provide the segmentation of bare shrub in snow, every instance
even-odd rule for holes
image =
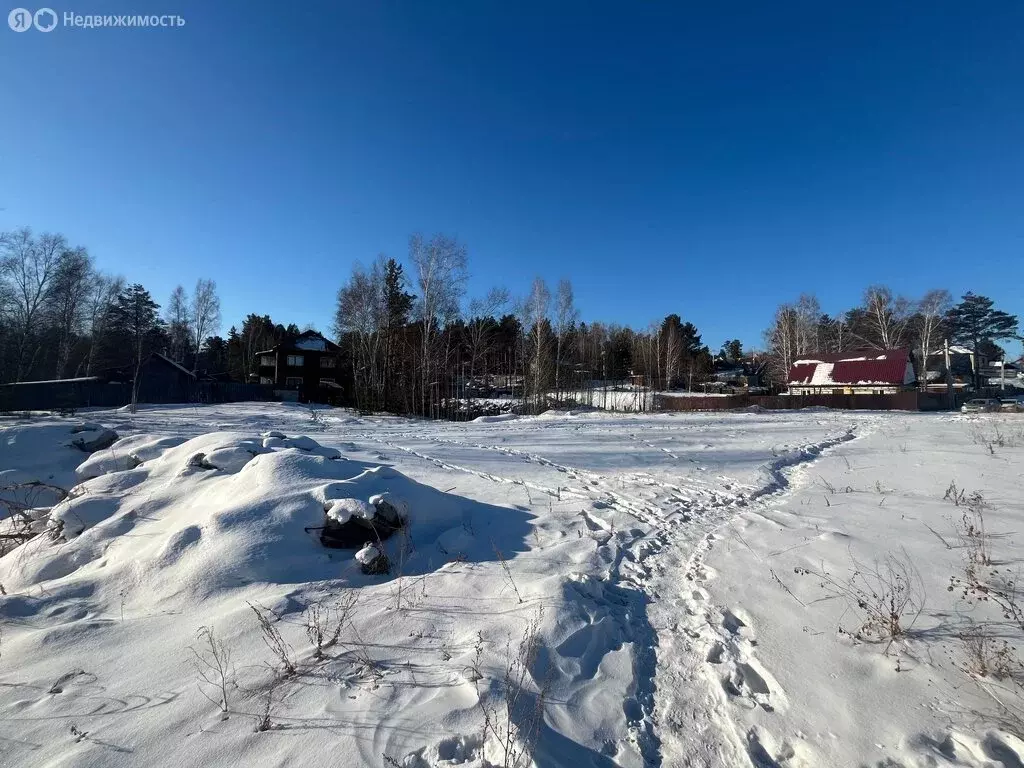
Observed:
[[[947,498],[952,498],[963,511],[961,519],[956,525],[956,531],[965,553],[963,574],[951,576],[947,591],[960,593],[962,598],[972,603],[987,603],[995,606],[1002,614],[1004,620],[1010,623],[1020,632],[1024,632],[1024,601],[1018,590],[1019,575],[997,566],[991,555],[990,538],[985,522],[985,510],[989,507],[980,493],[966,494],[951,484],[952,493],[947,490]]]
[[[963,489],[958,488],[955,481],[951,481],[950,485],[948,486],[944,496],[944,500],[948,500],[958,506],[964,502],[966,493]]]
[[[306,635],[314,649],[314,658],[320,660],[324,658],[324,650],[335,646],[339,641],[344,630],[351,620],[351,615],[357,603],[357,596],[353,593],[346,593],[334,604],[329,604],[319,601],[309,605],[304,614]]]
[[[970,623],[956,635],[959,653],[953,663],[994,704],[994,712],[985,713],[986,718],[993,719],[1004,729],[1024,739],[1024,665],[1019,658],[1017,648],[1024,639],[1024,604],[1017,589],[1018,574],[1009,572],[998,566],[992,556],[984,515],[987,504],[980,493],[967,494],[952,482],[945,496],[963,510],[961,519],[955,526],[964,554],[962,575],[952,575],[947,589],[951,592],[960,592],[960,596],[974,607],[989,605],[1001,613],[1003,622],[994,624]]]
[[[201,626],[197,633],[197,640],[200,645],[198,649],[194,646],[189,646],[193,656],[192,662],[199,679],[199,689],[203,696],[218,707],[225,719],[229,710],[229,691],[236,687],[234,669],[231,663],[231,651],[215,634],[212,626]]]
[[[986,531],[984,514],[987,504],[980,493],[976,492],[968,496],[961,506],[963,510],[960,523],[957,527],[957,533],[971,563],[987,566],[991,564],[988,536]]]
[[[1020,674],[1022,667],[1014,648],[1006,639],[997,637],[991,626],[970,622],[967,627],[957,633],[957,638],[962,647],[964,658],[960,669],[973,678],[989,678],[1000,681],[1007,680]]]
[[[508,562],[501,551],[492,539],[492,547],[500,563],[504,573],[505,578],[516,594],[519,603],[524,603],[524,600],[518,588],[514,579]]]
[[[996,723],[999,727],[1024,739],[1024,666],[1017,654],[1016,648],[1004,637],[998,637],[991,626],[972,623],[957,634],[961,658],[953,662],[955,667],[974,683],[985,697],[992,702],[993,708],[980,714],[988,721]]]
[[[541,641],[539,630],[542,614],[539,610],[525,630],[517,649],[513,650],[511,638],[507,647],[504,674],[496,691],[482,692],[480,683],[484,678],[481,662],[483,650],[483,638],[479,634],[471,674],[477,689],[479,707],[483,715],[483,743],[485,751],[489,741],[495,744],[499,764],[505,768],[523,768],[530,765],[543,719],[549,685],[547,670],[538,670]],[[531,678],[540,682],[536,685],[531,685]]]
[[[269,617],[274,614],[266,607],[248,603],[256,616],[263,640],[280,664],[281,672],[286,676],[294,675],[296,671],[293,649],[283,638],[280,632]]]
[[[1019,630],[1024,632],[1024,602],[1017,586],[1018,574],[1006,572],[1002,569],[968,561],[965,565],[963,576],[952,576],[947,591],[959,591],[963,599],[973,603],[992,603],[1002,613],[1003,619],[1011,623]]]
[[[261,708],[256,721],[255,732],[264,732],[275,728],[273,721],[273,715],[274,707],[277,702],[276,697],[280,680],[276,670],[273,670],[267,685],[262,694],[261,701]]]
[[[1019,435],[1004,432],[1002,426],[998,421],[972,425],[970,431],[972,442],[986,447],[993,456],[996,448],[1013,448],[1019,446]]]
[[[401,611],[403,596],[405,589],[404,569],[409,556],[414,551],[410,532],[411,520],[406,519],[401,529],[401,540],[397,554],[397,563],[393,564],[398,575],[391,593],[395,598],[395,608]],[[383,552],[383,544],[380,548]]]
[[[858,626],[851,631],[840,628],[841,632],[863,641],[886,643],[886,654],[894,641],[905,636],[913,626],[923,610],[925,599],[924,585],[919,572],[906,552],[902,551],[900,555],[888,554],[884,560],[869,567],[852,558],[853,568],[848,576],[840,578],[825,571],[818,572],[798,568],[795,572],[810,574],[820,579],[820,585],[827,594],[844,600],[858,617]]]
[[[322,412],[314,407],[312,405],[309,410],[311,422],[322,430],[326,429],[327,424],[324,416]]]
[[[37,481],[22,483],[17,483],[0,486],[0,557],[36,536],[44,528],[39,520],[44,520],[50,508],[68,497],[68,491],[57,486]]]

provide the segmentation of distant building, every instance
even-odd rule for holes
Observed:
[[[289,343],[284,343],[255,354],[255,374],[259,383],[273,385],[276,390],[304,401],[325,402],[338,402],[343,394],[341,356],[341,347],[315,331],[306,331]]]
[[[892,394],[913,389],[916,380],[908,349],[894,349],[881,351],[876,350],[852,352],[833,355],[816,355],[795,361],[789,372],[787,382],[788,395],[843,394]]]
[[[969,391],[975,388],[976,377],[980,377],[984,381],[986,369],[990,375],[999,376],[999,369],[991,370],[989,358],[983,354],[977,354],[972,348],[961,345],[950,345],[948,351],[949,362],[948,369],[950,382],[954,391]],[[948,390],[946,357],[947,350],[940,348],[929,353],[923,374],[918,377],[925,382],[925,390],[936,392],[944,392]]]
[[[765,368],[765,361],[754,356],[737,361],[729,361],[720,356],[714,360],[713,369],[707,380],[701,384],[702,389],[709,393],[742,394],[756,394],[763,393],[768,391],[763,382],[763,376]]]
[[[138,400],[144,403],[181,403],[192,402],[195,397],[197,378],[195,374],[162,353],[153,352],[142,361],[138,374],[139,389]],[[126,383],[132,383],[135,378],[135,370],[133,364],[119,368],[114,368],[103,371],[101,378],[106,381]]]

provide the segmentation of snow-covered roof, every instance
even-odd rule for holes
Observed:
[[[4,386],[19,386],[41,384],[68,383],[94,381],[99,380],[99,377],[93,376],[88,377],[82,377],[62,379],[32,381],[20,382],[12,382],[8,384]]]
[[[322,338],[301,338],[296,341],[294,347],[297,349],[309,351],[326,351],[326,341]]]
[[[270,349],[254,353],[256,357],[266,354],[272,354],[282,347],[291,350],[319,352],[324,352],[336,350],[338,349],[337,345],[318,332],[312,330],[301,333],[291,344],[280,344]]]
[[[961,345],[950,345],[949,350],[949,354],[966,355],[971,355],[975,353],[971,348]],[[943,347],[929,353],[930,356],[945,355],[945,350]]]
[[[808,386],[889,386],[913,383],[914,377],[908,350],[892,350],[850,353],[835,355],[822,355],[795,361],[789,373],[788,380],[789,385]]]

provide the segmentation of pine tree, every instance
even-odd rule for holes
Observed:
[[[945,318],[953,341],[969,345],[976,354],[997,339],[1019,339],[1018,318],[1005,312],[994,309],[992,299],[969,292],[962,296],[962,301],[951,309]],[[979,366],[975,365],[975,386],[980,388],[980,379]]]
[[[120,339],[125,349],[132,350],[133,378],[131,412],[136,413],[142,363],[162,340],[163,334],[157,310],[159,306],[143,286],[137,283],[129,286],[119,293],[112,308],[112,327],[116,338]]]
[[[733,339],[724,343],[721,350],[722,355],[728,362],[737,363],[741,361],[743,357],[743,353],[742,342],[738,339]]]
[[[398,389],[400,385],[397,374],[397,352],[399,334],[408,324],[415,297],[405,290],[406,284],[403,268],[392,257],[385,262],[383,299],[384,303],[384,358],[383,373],[385,408],[394,408],[398,401]]]

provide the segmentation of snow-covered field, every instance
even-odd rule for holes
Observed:
[[[967,599],[949,578],[963,575],[966,551],[954,524],[982,509],[991,563],[973,568],[988,584],[1019,567],[1024,523],[1024,416],[841,412],[666,414],[551,413],[531,418],[493,417],[464,425],[310,410],[293,404],[236,404],[204,407],[146,407],[137,415],[114,411],[0,422],[0,487],[35,480],[74,490],[66,501],[31,513],[43,533],[0,558],[0,766],[272,765],[529,766],[502,750],[502,736],[536,734],[536,766],[788,766],[1024,766],[1014,659],[1021,628],[991,603]],[[323,548],[318,537],[327,510],[361,510],[381,492],[407,502],[409,526],[377,546],[391,559],[390,575],[363,574],[352,550]],[[862,586],[891,565],[907,577],[899,636],[891,642],[866,629]],[[116,430],[122,440],[91,455],[69,445],[83,420]],[[978,678],[970,649],[981,644],[1010,676]],[[205,627],[228,655],[222,692]],[[317,613],[329,624],[320,654],[306,631]],[[284,644],[277,654],[264,642],[260,621]]]

